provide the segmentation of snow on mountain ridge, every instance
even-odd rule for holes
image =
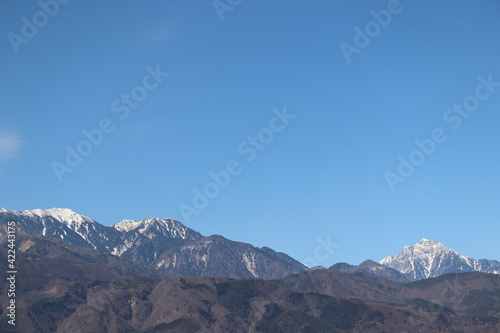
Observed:
[[[27,210],[21,211],[9,210],[4,208],[0,208],[0,212],[5,213],[9,213],[18,216],[34,216],[42,218],[45,217],[50,217],[54,218],[59,221],[64,223],[69,226],[74,224],[79,225],[86,222],[89,223],[95,223],[94,220],[86,216],[79,214],[74,211],[70,209],[64,208],[53,208],[44,210],[42,209]]]
[[[39,209],[19,211],[4,209],[0,212],[0,221],[16,221],[19,225],[28,230],[38,232],[45,236],[62,239],[75,245],[80,246],[103,250],[107,248],[110,238],[114,238],[113,233],[109,233],[106,227],[86,216],[77,213],[71,209],[61,208],[53,208],[51,209]]]
[[[149,238],[153,237],[155,234],[159,233],[165,236],[176,238],[181,238],[185,239],[188,237],[187,232],[189,229],[180,222],[171,218],[160,218],[146,217],[141,221],[137,221],[129,219],[121,221],[111,226],[115,229],[121,232],[127,232],[135,230]]]
[[[53,217],[60,221],[61,221],[68,225],[74,225],[72,224],[80,225],[86,222],[89,223],[95,223],[94,220],[86,216],[79,214],[74,211],[70,209],[64,208],[54,208],[45,210],[40,209],[32,210],[31,212],[36,215],[42,216],[44,215]],[[23,212],[29,212],[28,210]]]
[[[141,221],[137,221],[130,219],[125,219],[111,226],[112,227],[119,231],[123,232],[127,232],[135,229],[143,222]]]

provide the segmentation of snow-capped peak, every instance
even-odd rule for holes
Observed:
[[[447,273],[482,271],[489,272],[500,264],[495,261],[490,261],[482,262],[468,257],[453,250],[438,242],[424,238],[412,246],[406,246],[395,256],[387,257],[380,261],[380,264],[390,267],[399,271],[404,274],[410,275],[414,278],[421,279],[438,276]]]
[[[160,218],[146,217],[142,222],[139,232],[140,232],[150,238],[154,234],[160,233],[165,236],[176,238],[181,238],[186,239],[187,235],[188,228],[178,221],[170,218]]]
[[[414,247],[419,247],[424,248],[422,247],[441,249],[449,249],[441,243],[425,238],[424,238],[414,245]]]
[[[69,226],[72,225],[80,225],[85,222],[90,223],[95,223],[95,221],[88,217],[77,213],[71,209],[63,208],[53,208],[44,210],[42,209],[27,210],[21,211],[11,210],[0,208],[0,213],[6,213],[11,214],[15,216],[36,217],[43,218],[51,217]]]
[[[439,244],[443,245],[442,244],[436,241],[431,240],[426,238],[422,238],[417,244]]]

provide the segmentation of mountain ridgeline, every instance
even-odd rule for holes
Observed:
[[[143,221],[123,220],[109,227],[104,226],[90,218],[79,214],[69,209],[54,208],[46,210],[41,209],[22,211],[0,209],[0,223],[14,221],[27,231],[34,232],[46,237],[59,239],[72,245],[109,253],[142,265],[152,267],[166,276],[206,276],[236,278],[254,278],[273,279],[304,271],[306,266],[283,253],[279,253],[267,247],[258,248],[246,243],[232,241],[218,235],[205,237],[176,220],[146,217]]]
[[[283,253],[276,252],[268,247],[258,248],[246,243],[233,241],[218,235],[205,237],[198,232],[173,219],[147,217],[141,221],[123,220],[111,226],[105,226],[86,216],[81,215],[69,209],[56,208],[45,210],[40,209],[21,211],[16,211],[0,208],[0,223],[15,221],[23,228],[50,238],[56,238],[75,246],[102,251],[154,269],[166,276],[203,276],[237,278],[253,278],[274,279],[306,271],[309,267]],[[500,270],[500,261],[483,259],[478,260],[467,257],[435,241],[423,239],[414,245],[405,247],[395,256],[385,258],[378,263],[369,259],[357,266],[341,263],[331,266],[328,270],[349,273],[358,273],[386,278],[398,282],[409,282],[438,276],[450,273],[482,272],[499,274]]]

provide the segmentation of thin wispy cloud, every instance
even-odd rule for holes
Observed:
[[[22,143],[22,138],[20,134],[16,131],[10,131],[0,130],[0,161],[11,159],[17,157],[21,149]]]

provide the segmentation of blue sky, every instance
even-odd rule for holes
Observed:
[[[204,235],[221,234],[229,238],[283,251],[301,261],[313,259],[324,267],[340,261],[356,264],[368,258],[379,260],[424,237],[435,240],[474,258],[500,259],[499,151],[500,83],[500,1],[373,1],[362,3],[350,1],[229,1],[191,3],[184,1],[70,1],[65,4],[42,0],[52,15],[45,14],[37,2],[0,1],[0,183],[0,207],[19,210],[65,206],[109,226],[127,217],[138,220],[147,216],[176,218]],[[213,187],[210,173],[224,170],[233,162],[228,186]],[[403,177],[398,173],[401,155],[407,162],[411,155],[417,166]],[[212,197],[195,207],[193,201],[197,188],[202,194],[207,185]],[[74,159],[72,168],[66,162],[68,148],[88,154]],[[431,144],[433,130],[440,129],[445,142]],[[465,103],[475,111],[454,112],[453,105]],[[388,171],[399,177],[391,189],[385,176]],[[346,56],[340,45],[347,45],[358,50]],[[428,154],[419,149],[414,141],[427,142]],[[283,122],[273,118],[286,111],[291,117]],[[95,133],[93,145],[82,132]],[[196,209],[196,214],[183,213],[181,207]],[[321,246],[326,242],[337,244],[327,251]]]

